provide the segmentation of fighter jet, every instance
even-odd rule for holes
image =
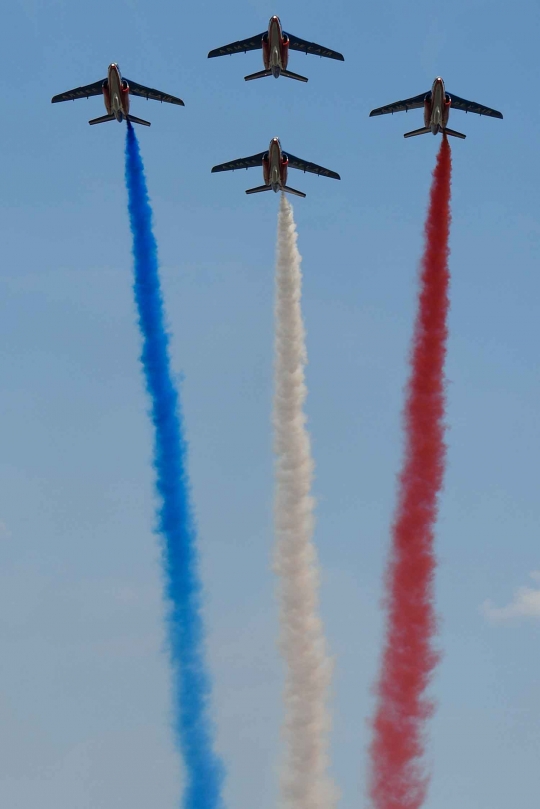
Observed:
[[[287,186],[287,174],[288,168],[292,168],[340,180],[340,175],[325,168],[293,156],[289,153],[285,154],[282,150],[280,140],[276,137],[271,140],[268,150],[264,152],[212,167],[212,173],[262,166],[263,172],[264,185],[246,190],[246,194],[253,194],[272,190],[275,192],[282,191],[302,197],[306,197],[305,193]]]
[[[125,119],[133,123],[150,126],[150,122],[136,117],[129,113],[130,105],[129,94],[168,103],[184,106],[184,102],[180,99],[157,90],[149,88],[122,77],[119,67],[115,62],[109,65],[107,78],[90,85],[79,87],[67,92],[57,95],[52,98],[53,103],[99,95],[103,94],[107,115],[90,120],[88,124],[92,125],[115,120],[121,122]]]
[[[312,42],[308,42],[283,31],[279,17],[273,15],[270,19],[267,31],[244,40],[237,41],[209,52],[208,58],[255,50],[262,48],[263,54],[264,70],[244,77],[246,81],[272,76],[278,79],[280,75],[307,83],[307,78],[287,70],[289,49],[342,61],[345,61],[342,54]]]
[[[484,106],[475,102],[468,101],[455,95],[446,93],[444,82],[442,78],[438,77],[434,81],[431,91],[420,95],[375,109],[370,112],[370,117],[413,109],[424,108],[424,127],[404,134],[405,138],[426,134],[430,132],[434,135],[440,133],[464,139],[465,135],[447,127],[450,108],[501,119],[504,117],[500,112]]]

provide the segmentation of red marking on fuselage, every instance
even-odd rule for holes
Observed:
[[[274,137],[270,143],[268,153],[263,159],[263,176],[265,184],[271,186],[273,191],[277,193],[287,183],[287,174],[288,160],[283,155],[279,139]]]
[[[444,131],[447,125],[450,111],[451,102],[447,97],[445,90],[444,82],[441,77],[437,77],[434,81],[432,86],[431,97],[426,99],[424,103],[424,123],[425,127],[429,128],[434,135]]]
[[[122,79],[119,67],[116,63],[111,63],[108,69],[108,78],[103,87],[104,102],[108,113],[114,115],[116,119],[120,122],[128,115],[130,106],[129,97],[129,87]]]
[[[271,70],[275,78],[278,78],[282,70],[287,69],[288,59],[289,39],[284,35],[279,17],[273,16],[269,22],[268,31],[263,40],[262,46],[264,66],[266,70]]]

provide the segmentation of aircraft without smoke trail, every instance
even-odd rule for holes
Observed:
[[[434,81],[430,92],[400,101],[370,111],[370,117],[413,109],[424,108],[424,127],[404,134],[405,138],[426,134],[430,132],[435,135],[441,133],[463,139],[467,136],[449,128],[447,124],[451,108],[496,118],[502,119],[503,115],[498,111],[474,102],[466,100],[446,92],[443,78],[437,77]]]
[[[287,70],[290,49],[337,60],[344,61],[342,54],[315,43],[306,41],[283,31],[279,17],[273,15],[270,19],[267,31],[244,40],[237,41],[209,52],[208,58],[210,58],[261,49],[265,70],[245,76],[245,81],[271,76],[278,79],[280,75],[303,82],[308,82],[307,78]]]
[[[288,167],[340,180],[340,175],[325,168],[283,152],[279,139],[276,137],[271,140],[268,151],[218,165],[212,168],[212,173],[232,170],[245,169],[262,165],[263,171],[264,185],[246,190],[246,194],[253,194],[272,190],[275,192],[282,191],[303,197],[307,194],[287,186],[287,177]]]
[[[178,98],[158,90],[149,88],[122,77],[119,67],[115,62],[109,65],[107,78],[89,85],[79,87],[53,97],[52,103],[91,97],[103,94],[107,115],[90,120],[88,124],[92,125],[115,120],[121,122],[125,120],[147,126],[152,125],[147,121],[129,114],[130,104],[129,94],[146,98],[177,105],[184,106],[184,102]]]

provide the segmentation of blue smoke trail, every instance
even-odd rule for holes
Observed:
[[[186,785],[183,801],[184,809],[219,809],[222,805],[223,764],[214,751],[214,731],[208,708],[211,685],[204,652],[204,633],[200,609],[201,584],[199,580],[195,525],[190,498],[190,488],[187,467],[187,448],[178,392],[171,377],[169,353],[169,337],[165,327],[163,302],[159,278],[157,245],[152,228],[152,214],[141,155],[133,127],[128,123],[125,154],[126,160],[125,172],[135,272],[134,289],[143,346],[141,357],[147,389],[151,399],[151,415],[155,431],[154,446],[154,465],[156,473],[156,487],[160,502],[158,509],[158,531],[162,539],[166,594],[170,604],[168,625],[175,698],[175,727],[178,745],[185,761]]]

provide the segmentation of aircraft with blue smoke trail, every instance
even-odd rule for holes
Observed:
[[[164,92],[144,86],[122,77],[118,64],[113,63],[109,65],[107,78],[89,85],[79,87],[53,97],[51,103],[55,103],[94,96],[103,95],[107,114],[89,121],[90,125],[102,123],[115,120],[119,122],[126,121],[147,126],[152,125],[148,121],[141,119],[130,114],[130,95],[138,96],[163,102],[184,106],[184,102],[180,99]]]
[[[268,151],[214,166],[211,171],[213,173],[262,166],[263,172],[264,185],[246,190],[246,194],[253,194],[272,190],[275,192],[282,191],[302,197],[306,197],[305,193],[287,186],[287,179],[288,167],[311,173],[340,180],[340,175],[335,172],[282,151],[280,140],[276,137],[271,140]]]
[[[268,30],[247,39],[237,41],[209,52],[208,58],[210,58],[261,49],[265,70],[245,76],[246,81],[272,76],[276,78],[283,76],[303,82],[308,82],[307,78],[288,70],[289,49],[341,61],[344,61],[343,54],[284,32],[278,16],[272,16],[269,21]]]
[[[503,115],[498,111],[474,102],[468,101],[457,96],[446,92],[444,82],[441,77],[437,77],[434,81],[430,92],[397,102],[370,111],[370,117],[397,112],[406,111],[413,109],[424,108],[424,127],[404,134],[405,138],[426,134],[430,132],[435,135],[439,133],[453,136],[458,138],[465,139],[466,135],[448,128],[447,124],[451,108],[496,118],[502,119]]]

